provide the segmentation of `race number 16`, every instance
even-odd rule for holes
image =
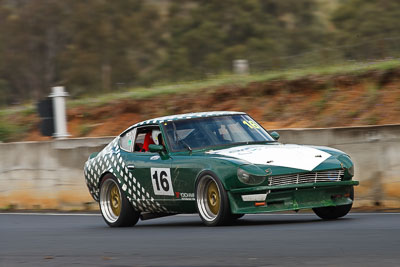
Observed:
[[[151,177],[154,193],[156,195],[163,195],[174,196],[174,193],[172,185],[171,178],[170,169],[168,168],[151,168]]]

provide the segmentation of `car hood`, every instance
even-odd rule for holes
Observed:
[[[229,157],[245,161],[251,164],[275,166],[284,167],[302,170],[311,171],[333,155],[315,147],[290,144],[269,144],[267,145],[247,145],[218,150],[208,151],[207,154]]]

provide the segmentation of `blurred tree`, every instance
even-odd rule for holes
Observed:
[[[160,37],[160,23],[157,9],[143,4],[145,0],[124,0],[113,2],[105,0],[70,0],[66,1],[50,0],[27,1],[23,0],[0,0],[0,79],[1,83],[0,90],[1,94],[7,95],[8,102],[23,101],[29,99],[39,99],[48,93],[52,84],[65,84],[73,95],[100,90],[109,91],[113,88],[129,85],[138,80],[158,64],[158,44]],[[4,89],[6,84],[8,89]]]
[[[326,37],[324,33],[326,30],[317,16],[316,13],[319,7],[315,0],[287,0],[285,1],[273,0],[262,1],[264,10],[272,15],[277,22],[281,31],[281,41],[283,41],[286,48],[285,53],[287,55],[294,55],[319,46],[324,43]]]
[[[381,58],[395,55],[400,56],[400,50],[398,44],[398,40],[400,37],[400,1],[392,0],[348,0],[342,2],[332,15],[332,19],[337,31],[337,40],[339,44],[347,46],[349,48],[343,48],[346,58],[362,60]],[[391,41],[393,37],[396,41]]]
[[[273,0],[227,0],[223,1],[215,0],[203,0],[199,1],[181,0],[173,3],[170,9],[170,15],[167,27],[168,35],[168,52],[161,68],[165,77],[178,79],[198,77],[202,75],[224,71],[230,71],[233,60],[242,58],[249,59],[251,63],[263,62],[263,66],[272,67],[278,56],[299,53],[323,43],[324,35],[324,30],[315,15],[316,5],[314,0],[289,0],[285,1]]]
[[[66,41],[63,26],[63,22],[70,10],[69,6],[64,1],[48,0],[42,0],[40,1],[4,1],[0,2],[1,6],[0,24],[1,38],[1,55],[2,63],[0,66],[0,78],[6,81],[12,92],[11,101],[17,100],[21,101],[29,99],[38,99],[44,95],[52,84],[57,80],[57,55],[64,47]]]
[[[130,85],[148,73],[157,63],[158,50],[156,45],[160,35],[160,20],[157,10],[151,6],[145,5],[143,0],[126,0],[122,1],[90,0],[84,1],[74,0],[75,13],[69,24],[72,33],[71,40],[62,56],[62,61],[65,67],[63,76],[71,87],[81,92],[90,89],[97,91],[101,88],[105,91],[109,91],[113,88]]]
[[[248,59],[253,70],[292,66],[299,57],[295,57],[282,61],[282,56],[295,55],[315,48],[325,43],[326,32],[316,15],[316,0],[178,0],[170,1],[168,10],[164,10],[168,2],[162,1],[162,10],[151,5],[161,1],[131,0],[110,1],[106,0],[0,0],[0,102],[11,103],[40,98],[48,93],[51,86],[57,84],[65,84],[72,95],[89,94],[101,91],[108,92],[120,87],[148,84],[158,80],[170,81],[205,77],[205,75],[231,71],[233,59]]]

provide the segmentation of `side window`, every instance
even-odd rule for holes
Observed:
[[[147,127],[142,127],[137,129],[137,131],[133,149],[134,152],[148,152],[149,150],[149,145],[151,144],[164,145],[164,144],[159,126],[145,126]]]
[[[133,150],[134,139],[136,134],[136,128],[126,133],[122,136],[121,135],[120,141],[120,145],[121,149],[122,149],[128,152],[132,152]]]
[[[138,134],[135,141],[134,150],[136,152],[140,152],[144,149],[143,148],[145,137],[147,133],[145,132],[141,133],[138,133]]]

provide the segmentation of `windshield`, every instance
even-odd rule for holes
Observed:
[[[260,125],[247,115],[231,115],[229,116],[220,116],[170,122],[163,124],[166,130],[168,142],[172,151],[178,151],[192,149],[201,149],[210,147],[227,145],[257,143],[262,142],[275,141]]]

